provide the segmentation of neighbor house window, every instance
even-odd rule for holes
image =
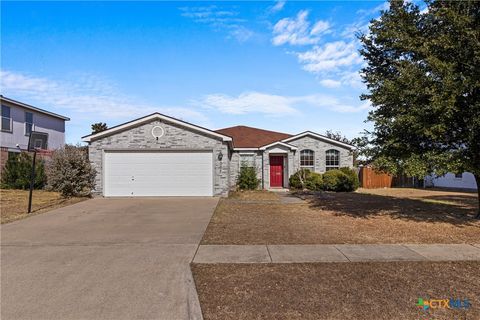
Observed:
[[[456,173],[455,176],[455,178],[460,179],[462,179],[463,175],[463,173]]]
[[[21,153],[17,152],[8,152],[8,159],[12,159],[16,157]]]
[[[300,166],[303,167],[310,167],[310,168],[314,167],[314,151],[306,149],[307,150],[302,150],[300,153]]]
[[[255,167],[255,155],[253,154],[241,154],[240,157],[240,166]]]
[[[29,112],[25,112],[25,135],[28,135],[28,137],[33,130],[33,114]]]
[[[327,171],[335,169],[339,169],[339,156],[340,152],[337,150],[331,149],[326,151],[326,171]]]
[[[11,108],[7,106],[2,105],[1,108],[1,130],[4,131],[10,132],[13,130],[12,129]]]

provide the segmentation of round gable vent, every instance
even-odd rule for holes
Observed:
[[[152,129],[151,133],[153,137],[157,140],[165,134],[164,129],[160,126],[154,126]]]

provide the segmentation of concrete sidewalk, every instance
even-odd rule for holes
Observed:
[[[201,245],[194,258],[193,262],[198,263],[291,263],[314,262],[350,262],[373,261],[450,261],[473,260],[480,261],[480,244],[361,244],[355,245],[341,244],[339,245]]]

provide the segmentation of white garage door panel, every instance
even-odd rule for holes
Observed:
[[[212,152],[106,152],[104,161],[105,167],[105,187],[104,192],[105,196],[211,196],[213,192],[213,175]]]

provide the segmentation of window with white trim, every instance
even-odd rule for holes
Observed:
[[[332,170],[335,169],[339,169],[339,164],[340,152],[337,150],[331,149],[326,151],[326,171]]]
[[[306,149],[300,151],[300,165],[301,167],[312,168],[314,167],[314,151],[312,150]]]
[[[25,112],[25,135],[29,136],[32,131],[33,131],[33,113],[29,112]]]
[[[455,178],[458,179],[462,179],[463,175],[463,173],[455,173]]]
[[[1,105],[1,131],[12,132],[12,123],[11,112],[11,108],[7,106]]]
[[[240,166],[255,167],[255,154],[240,154]]]

